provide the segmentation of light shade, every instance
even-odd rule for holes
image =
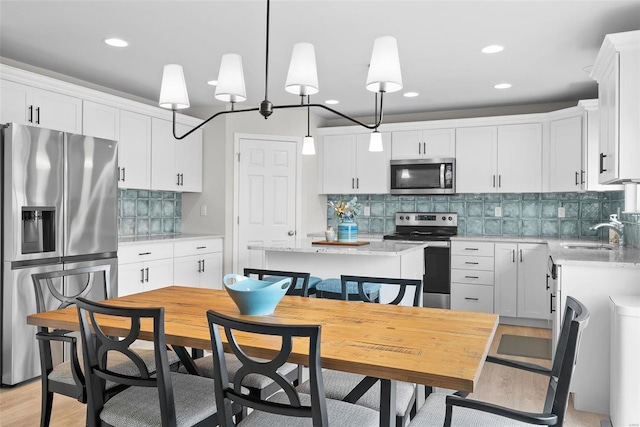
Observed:
[[[314,138],[311,136],[305,136],[303,140],[302,153],[302,155],[316,155],[314,143]]]
[[[246,100],[246,93],[241,55],[230,53],[222,56],[218,79],[218,84],[215,93],[215,98],[225,102],[242,102]]]
[[[391,36],[383,36],[375,40],[367,78],[366,86],[367,90],[374,92],[395,92],[403,88],[401,73],[398,51],[397,42],[395,38]]]
[[[318,81],[314,46],[310,43],[296,43],[293,48],[285,86],[286,91],[298,95],[312,95],[318,93],[319,89]]]
[[[182,66],[177,64],[169,64],[164,66],[159,102],[159,106],[163,108],[176,109],[181,109],[188,108],[190,105]]]
[[[369,148],[370,153],[371,152],[382,152],[383,150],[382,136],[381,133],[376,130],[371,134]]]

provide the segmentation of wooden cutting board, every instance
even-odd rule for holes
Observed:
[[[313,240],[312,245],[323,245],[344,246],[361,246],[370,244],[370,242],[368,241],[347,242],[329,241],[323,240],[325,241],[314,241]]]

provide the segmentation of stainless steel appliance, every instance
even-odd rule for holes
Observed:
[[[385,240],[415,241],[429,243],[424,251],[423,302],[424,307],[450,308],[450,291],[451,287],[450,274],[450,237],[457,235],[457,213],[451,213],[405,212],[396,214],[396,229],[394,234],[384,236]]]
[[[3,166],[1,223],[2,243],[0,250],[2,283],[1,296],[2,315],[0,329],[2,348],[0,361],[3,384],[12,385],[40,375],[39,354],[35,338],[36,328],[26,324],[26,316],[36,312],[34,290],[31,278],[33,273],[104,264],[111,266],[112,281],[109,285],[110,294],[115,296],[117,276],[117,142],[113,141],[10,123],[2,126],[1,153]],[[66,282],[62,285],[71,293],[82,284]]]
[[[455,158],[441,158],[436,159],[396,160],[390,160],[390,193],[397,195],[417,195],[440,194],[455,194]]]

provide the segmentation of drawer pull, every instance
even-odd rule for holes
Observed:
[[[465,300],[478,301],[479,299],[477,298],[465,297]]]
[[[200,246],[196,247],[196,249],[205,249],[208,247],[206,246]]]
[[[466,248],[466,246],[464,250],[475,251],[479,250],[479,248]]]
[[[467,261],[467,262],[464,263],[466,264],[477,265],[480,263],[476,262],[471,262]]]
[[[144,253],[139,253],[139,256],[148,255],[152,254],[150,253],[152,252],[142,252]]]
[[[477,279],[480,277],[476,276],[465,276],[465,278],[473,279]]]

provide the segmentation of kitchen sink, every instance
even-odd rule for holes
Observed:
[[[594,243],[567,243],[562,245],[565,249],[580,249],[603,250],[613,250],[617,248],[617,246],[608,244]]]

